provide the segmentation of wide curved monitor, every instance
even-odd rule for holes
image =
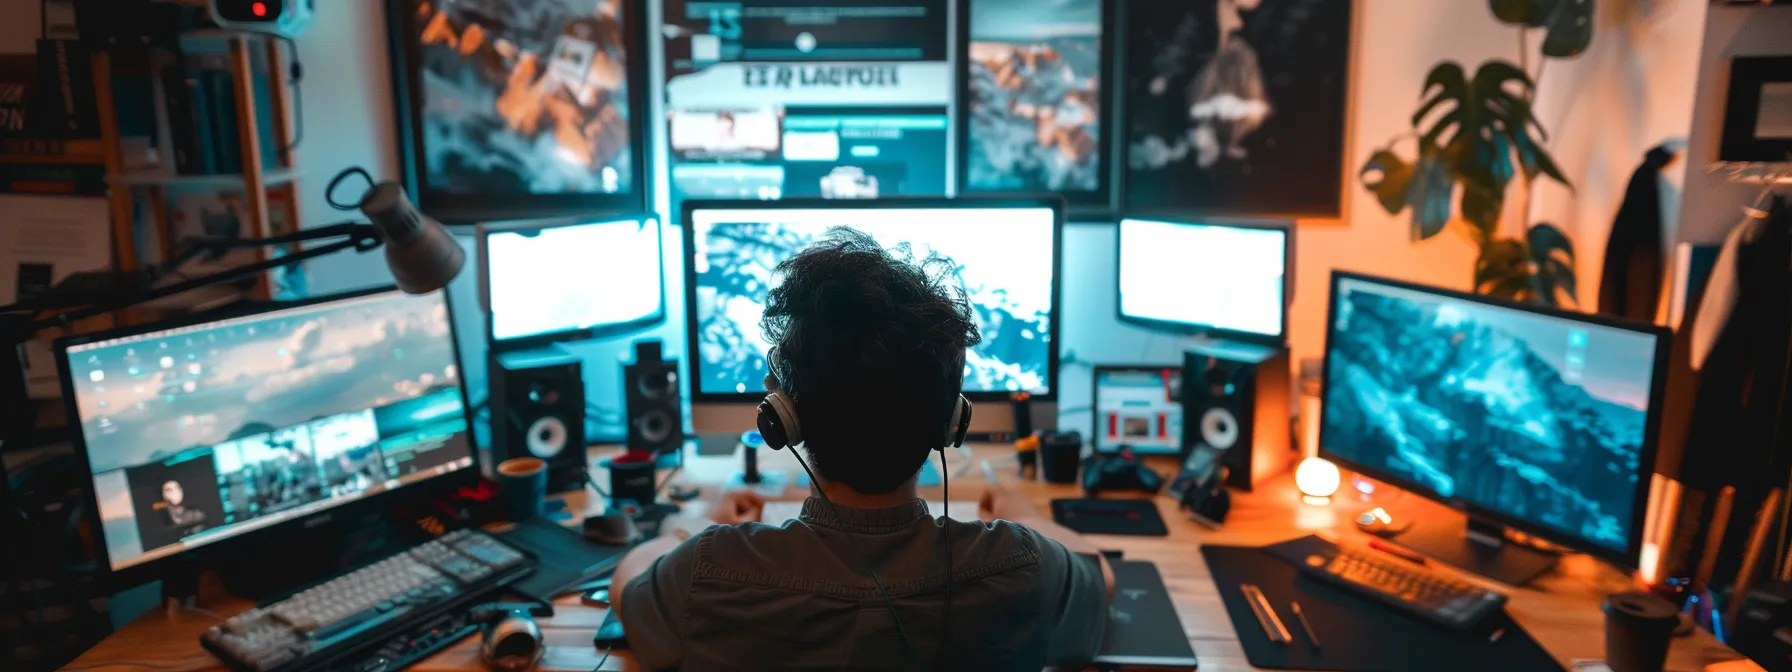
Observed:
[[[917,259],[936,252],[953,260],[974,310],[983,341],[966,354],[965,393],[973,399],[1003,399],[1022,391],[1042,400],[1053,399],[1057,388],[1061,235],[1065,207],[1060,199],[913,198],[866,201],[787,200],[779,202],[737,201],[686,201],[684,213],[688,331],[693,401],[703,402],[754,401],[764,396],[765,356],[770,347],[760,327],[767,291],[778,281],[773,272],[777,264],[817,241],[833,226],[860,229],[891,249],[906,244]]]
[[[105,566],[115,573],[225,542],[244,541],[289,525],[307,527],[345,506],[473,468],[474,453],[450,316],[442,292],[413,296],[393,290],[313,301],[229,319],[161,325],[78,337],[57,343],[65,396],[77,429],[77,447],[89,474]]]

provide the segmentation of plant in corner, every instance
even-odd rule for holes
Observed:
[[[1537,70],[1539,78],[1549,58],[1571,58],[1585,51],[1593,36],[1594,0],[1488,0],[1495,18],[1518,28],[1520,64],[1494,58],[1480,65],[1472,75],[1454,61],[1439,62],[1427,75],[1418,110],[1410,117],[1413,130],[1372,154],[1358,177],[1391,215],[1410,209],[1413,242],[1431,239],[1452,223],[1479,249],[1473,276],[1476,293],[1554,305],[1575,301],[1576,285],[1573,243],[1557,226],[1546,222],[1526,223],[1521,236],[1502,236],[1499,228],[1512,178],[1522,176],[1523,218],[1527,218],[1533,181],[1543,175],[1573,189],[1545,148],[1547,132],[1533,115],[1534,77],[1527,73],[1530,34],[1537,28],[1544,33]],[[1394,147],[1407,137],[1417,141],[1416,157],[1402,156]]]

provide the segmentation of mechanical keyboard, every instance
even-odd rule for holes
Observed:
[[[1474,628],[1490,616],[1501,611],[1507,599],[1505,595],[1383,555],[1334,548],[1330,551],[1307,555],[1300,571],[1306,574],[1453,630],[1464,631]]]
[[[481,531],[459,530],[307,589],[268,606],[249,610],[209,629],[201,638],[202,645],[235,669],[252,672],[293,671],[331,668],[331,661],[371,640],[403,629],[408,625],[484,597],[487,593],[528,573],[533,560]]]

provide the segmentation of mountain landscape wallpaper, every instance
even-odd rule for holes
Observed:
[[[1444,497],[1467,501],[1615,550],[1625,550],[1629,538],[1644,443],[1653,364],[1653,336],[1580,324],[1510,309],[1360,284],[1344,283],[1337,288],[1328,354],[1323,440],[1326,450]]]

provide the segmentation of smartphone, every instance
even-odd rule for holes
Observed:
[[[616,610],[612,609],[608,613],[594,635],[593,642],[595,647],[606,650],[625,650],[629,648],[622,625],[618,619]]]
[[[586,606],[601,608],[608,608],[610,601],[610,591],[608,587],[602,587],[593,589],[581,595],[581,602]]]

